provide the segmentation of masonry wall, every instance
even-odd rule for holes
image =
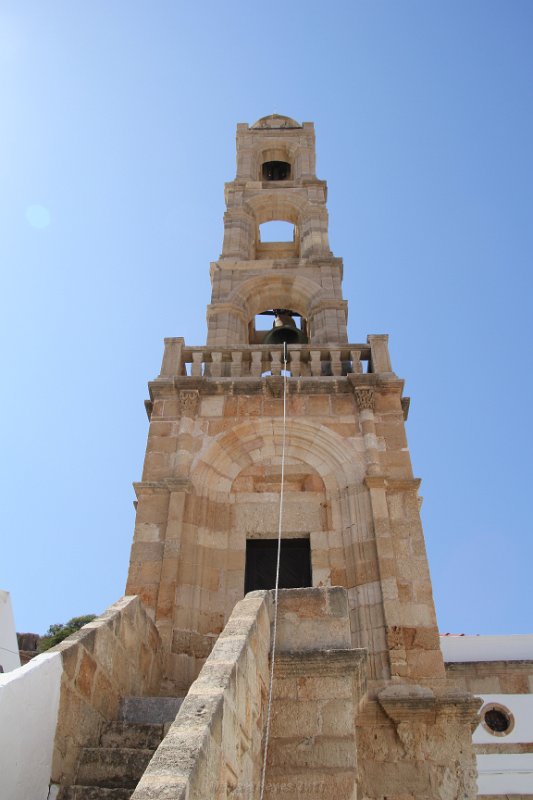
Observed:
[[[266,379],[162,378],[151,384],[152,406],[147,450],[142,483],[136,484],[138,511],[126,592],[141,595],[156,622],[167,653],[166,670],[169,691],[185,692],[194,680],[237,601],[243,597],[246,540],[253,537],[276,538],[282,432],[282,388],[274,376]],[[418,481],[413,479],[405,435],[402,384],[391,372],[331,378],[293,378],[288,380],[287,421],[287,472],[284,535],[310,538],[314,586],[341,585],[348,589],[353,645],[368,648],[372,678],[444,676],[426,555],[418,508]],[[374,368],[379,369],[381,337],[377,337]]]
[[[472,728],[480,702],[471,696],[460,692],[452,693],[443,686],[432,688],[426,685],[393,684],[378,692],[374,699],[369,698],[357,721],[358,756],[360,767],[359,799],[364,800],[438,800],[452,800],[477,797],[476,766],[471,739]]]
[[[71,785],[74,781],[80,748],[97,746],[103,722],[117,718],[120,699],[126,695],[157,695],[162,675],[162,658],[160,637],[153,623],[146,613],[138,597],[124,597],[112,606],[102,615],[49,651],[61,657],[62,665],[58,719],[53,745],[52,783]]]
[[[1,795],[12,800],[46,800],[50,783],[70,785],[73,781],[81,748],[97,745],[103,723],[117,716],[120,699],[125,695],[158,695],[162,674],[161,638],[138,597],[125,597],[109,608],[105,613],[59,644],[22,667],[0,676],[0,711],[2,722],[0,733]]]
[[[175,720],[132,796],[132,800],[155,800],[164,797],[193,800],[211,797],[257,797],[257,789],[260,783],[262,738],[268,690],[268,657],[270,646],[270,598],[267,592],[257,592],[238,603],[199,676],[190,689]]]
[[[284,589],[279,594],[277,652],[275,664],[271,731],[266,771],[265,798],[307,797],[311,800],[331,795],[346,800],[355,796],[357,777],[357,758],[354,721],[366,684],[366,652],[350,648],[349,616],[345,589]],[[238,603],[198,678],[193,684],[174,722],[133,795],[132,800],[150,800],[164,796],[197,800],[209,797],[259,799],[265,740],[273,611],[272,592],[252,592]]]

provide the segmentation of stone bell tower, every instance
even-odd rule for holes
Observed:
[[[142,594],[168,647],[167,679],[185,689],[193,680],[237,601],[244,595],[246,564],[256,541],[276,538],[280,471],[282,342],[289,342],[287,495],[283,537],[309,549],[312,586],[340,585],[348,589],[354,645],[368,648],[374,678],[444,676],[418,505],[418,481],[413,477],[403,425],[408,403],[402,396],[403,382],[392,372],[386,335],[371,335],[364,344],[347,343],[347,304],[342,295],[342,260],[332,255],[328,239],[327,186],[316,175],[314,125],[271,114],[252,125],[237,126],[237,175],[225,188],[224,244],[221,257],[211,265],[212,297],[207,311],[208,333],[206,346],[189,346],[180,338],[166,339],[161,375],[150,384],[150,429],[142,483],[136,484],[138,510],[127,592]],[[294,224],[294,241],[262,243],[259,226],[272,219]],[[256,320],[269,311],[275,324],[271,331],[256,330]]]
[[[274,587],[274,549],[278,526],[282,433],[283,351],[288,350],[285,495],[282,535],[281,588],[339,586],[347,591],[351,647],[368,652],[368,693],[358,720],[357,748],[361,758],[360,784],[365,797],[472,797],[472,768],[463,782],[460,760],[471,763],[468,739],[473,706],[469,700],[449,693],[440,646],[419,509],[419,480],[413,477],[404,426],[409,403],[390,362],[387,335],[370,335],[364,343],[347,343],[347,304],[342,295],[343,262],[329,248],[326,182],[316,176],[314,125],[273,114],[251,125],[237,125],[237,177],[225,187],[224,239],[221,257],[211,265],[212,298],[207,310],[207,344],[191,346],[181,338],[167,338],[160,376],[150,383],[150,428],[142,481],[135,485],[138,510],[126,593],[141,595],[161,634],[165,659],[164,692],[185,693],[197,676],[235,606],[247,591]],[[387,790],[383,777],[389,769],[392,784],[398,776],[395,760],[413,771],[405,786],[416,784],[426,730],[437,718],[443,721],[435,764],[454,769],[456,792]],[[261,225],[275,219],[293,225],[292,241],[262,242]],[[260,323],[266,318],[274,322],[270,330]],[[441,744],[450,732],[454,741]]]

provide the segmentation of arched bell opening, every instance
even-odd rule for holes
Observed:
[[[308,344],[307,325],[307,320],[298,313],[289,309],[277,309],[263,311],[256,315],[249,325],[249,344],[281,345],[286,342],[288,344]],[[270,319],[275,318],[270,326]]]
[[[289,181],[295,180],[295,154],[294,147],[288,147],[286,143],[279,141],[273,142],[267,147],[263,147],[258,149],[255,154],[255,164],[252,169],[256,176],[256,179],[266,183]]]
[[[291,164],[286,161],[276,160],[264,161],[261,168],[261,174],[262,180],[267,182],[276,181],[283,181],[291,179]]]

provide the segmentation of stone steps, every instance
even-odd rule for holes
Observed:
[[[111,748],[98,747],[96,748],[84,748],[80,761],[77,774],[77,785],[85,785],[98,786],[108,788],[127,788],[134,789],[152,757],[154,750],[150,749],[115,747]]]
[[[132,790],[121,788],[109,788],[89,786],[78,786],[70,787],[64,790],[60,796],[62,800],[130,800]]]
[[[130,723],[122,721],[115,721],[108,724],[103,731],[100,738],[100,746],[104,748],[130,748],[151,749],[155,751],[164,736],[166,726],[162,724],[154,724]]]
[[[120,720],[130,723],[147,724],[163,724],[173,722],[183,701],[183,698],[173,697],[154,697],[150,698],[140,697],[125,697],[122,701],[119,716]]]
[[[182,698],[168,697],[143,698],[139,697],[126,697],[122,701],[118,720],[107,723],[102,730],[98,747],[87,747],[82,750],[78,766],[75,785],[60,789],[58,800],[129,800],[148,764],[181,706]]]

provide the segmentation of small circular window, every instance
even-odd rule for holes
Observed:
[[[504,706],[496,703],[489,703],[481,710],[481,720],[484,727],[491,735],[502,737],[508,735],[514,727],[514,718],[510,710]]]

